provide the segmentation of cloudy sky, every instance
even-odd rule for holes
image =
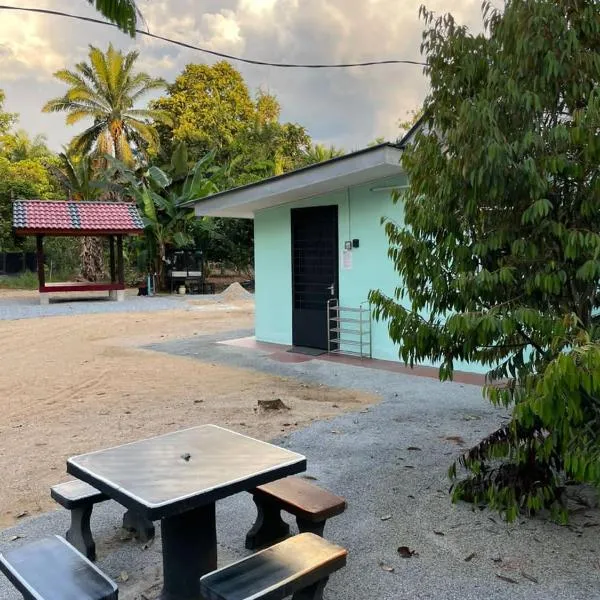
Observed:
[[[215,50],[246,57],[277,62],[350,62],[383,59],[419,59],[422,23],[417,16],[422,1],[431,9],[443,12],[450,11],[460,22],[479,30],[481,0],[137,0],[151,32]],[[74,128],[66,126],[62,115],[41,114],[41,108],[47,100],[64,92],[64,85],[53,80],[53,71],[86,59],[88,43],[104,47],[111,41],[124,51],[136,47],[140,52],[139,67],[171,82],[188,62],[211,63],[215,60],[204,54],[142,37],[133,40],[111,28],[57,17],[0,10],[0,85],[7,94],[6,108],[20,113],[20,125],[33,133],[46,133],[51,148],[58,149],[75,134]],[[315,140],[353,150],[364,146],[377,137],[393,140],[398,136],[398,120],[420,105],[427,92],[427,83],[419,66],[398,65],[342,70],[303,70],[244,65],[236,63],[252,90],[260,87],[277,95],[282,105],[284,119],[304,125]],[[46,8],[97,17],[85,0],[6,0],[5,5]]]

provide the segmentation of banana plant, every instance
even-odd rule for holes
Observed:
[[[171,164],[164,168],[153,166],[141,172],[133,171],[123,163],[110,156],[105,157],[108,163],[107,176],[115,185],[134,198],[142,214],[145,227],[145,240],[140,255],[147,258],[146,263],[158,274],[161,285],[165,283],[166,257],[168,249],[193,247],[196,234],[200,233],[209,238],[217,238],[221,236],[210,219],[196,220],[193,209],[187,204],[193,200],[198,199],[219,191],[214,181],[219,177],[219,169],[212,168],[213,154],[209,153],[193,165],[191,169],[187,168],[187,152],[180,147],[176,147]]]

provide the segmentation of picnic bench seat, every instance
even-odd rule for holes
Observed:
[[[293,595],[293,600],[320,600],[329,575],[346,565],[347,551],[312,533],[303,533],[286,540],[223,568],[203,576],[200,580],[201,595],[206,600],[279,600]]]
[[[281,509],[295,516],[300,533],[308,532],[322,536],[327,519],[342,513],[347,507],[345,499],[331,493],[300,477],[288,477],[260,486],[252,490],[253,498],[257,508],[257,517],[253,527],[247,532],[245,548],[254,549],[282,540],[289,535],[289,526],[281,517]]]
[[[0,569],[26,600],[118,600],[118,587],[94,565],[71,545],[57,535],[30,543],[0,555]]]
[[[106,501],[109,497],[92,486],[80,480],[74,480],[51,486],[51,497],[58,503],[71,512],[71,525],[66,534],[66,539],[70,543],[89,559],[93,561],[96,557],[95,543],[91,532],[90,521],[94,504]],[[128,509],[123,516],[122,527],[127,530],[133,532],[140,541],[147,542],[155,536],[155,529],[152,523],[134,511]]]

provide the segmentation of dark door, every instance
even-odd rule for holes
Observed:
[[[338,213],[337,206],[291,209],[292,251],[293,345],[327,350],[327,301],[338,297]]]

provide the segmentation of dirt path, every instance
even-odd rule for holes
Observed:
[[[42,318],[0,322],[0,473],[3,479],[0,500],[0,527],[8,526],[23,513],[33,514],[54,507],[49,497],[49,486],[66,479],[65,461],[68,456],[203,423],[217,423],[262,439],[268,439],[317,419],[327,418],[375,401],[376,397],[351,391],[312,386],[251,371],[231,368],[143,350],[136,346],[177,337],[187,337],[253,326],[253,303],[235,300],[224,305],[200,303],[202,309]],[[257,399],[281,398],[292,410],[266,414],[256,411]]]

